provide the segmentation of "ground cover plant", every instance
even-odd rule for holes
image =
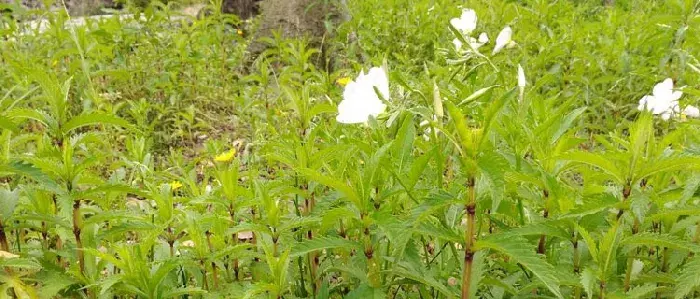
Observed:
[[[307,40],[265,39],[270,47],[257,58],[246,55],[257,22],[249,22],[243,35],[236,17],[219,13],[179,18],[177,1],[156,2],[128,17],[101,18],[80,26],[64,26],[71,18],[64,12],[30,10],[3,16],[0,36],[0,298],[695,298],[700,296],[700,120],[700,2],[689,0],[619,0],[610,6],[594,0],[475,0],[366,0],[345,2],[350,19],[326,28],[332,33],[323,42],[323,53]],[[48,31],[33,30],[23,21],[41,16],[49,21]]]

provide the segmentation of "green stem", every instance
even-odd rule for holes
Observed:
[[[573,258],[573,271],[576,276],[580,273],[580,251],[578,247],[579,243],[577,239],[574,239],[573,244],[573,251],[574,249]],[[582,291],[580,287],[576,286],[574,289],[574,298],[576,299],[580,299],[581,297],[581,291]]]
[[[2,219],[0,219],[0,250],[4,251],[9,252],[9,245],[5,231],[2,221]]]
[[[467,181],[468,196],[466,202],[465,209],[467,216],[467,227],[465,233],[464,261],[462,277],[461,299],[465,299],[470,297],[471,287],[471,278],[474,254],[475,232],[475,215],[476,209],[475,186],[475,177],[470,177]]]
[[[76,242],[76,253],[79,265],[80,273],[82,275],[84,275],[85,269],[85,263],[82,242],[81,238],[80,217],[80,200],[75,200],[73,206],[73,232]]]

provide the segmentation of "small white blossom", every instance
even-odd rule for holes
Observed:
[[[472,9],[463,9],[460,18],[454,18],[450,20],[451,25],[458,30],[463,34],[467,35],[476,29],[477,21],[477,17],[476,12]]]
[[[639,100],[638,111],[647,110],[656,115],[661,115],[662,119],[667,120],[675,114],[680,112],[678,101],[684,94],[680,91],[674,91],[674,86],[671,78],[668,78],[662,82],[655,85],[652,95],[646,95],[641,99]]]
[[[700,109],[697,107],[690,105],[688,105],[683,111],[682,113],[687,116],[696,118],[700,117]]]
[[[482,46],[489,42],[489,40],[488,35],[484,32],[479,35],[478,39],[472,38],[474,37],[465,36],[464,38],[468,41],[472,48],[476,50],[480,48]],[[458,51],[462,50],[463,44],[460,39],[456,38],[452,41],[457,51]]]
[[[518,85],[520,88],[524,88],[527,84],[524,70],[520,64],[518,64]]]
[[[355,80],[348,83],[345,87],[342,100],[338,107],[339,115],[335,118],[338,122],[347,124],[362,123],[367,122],[370,116],[375,117],[386,110],[386,106],[375,91],[375,86],[384,100],[389,100],[389,85],[387,73],[383,68],[373,67],[366,75],[362,71]]]
[[[501,30],[496,39],[495,43],[496,43],[494,48],[492,54],[496,54],[500,52],[503,48],[507,47],[511,47],[515,44],[512,40],[512,36],[513,32],[511,26],[507,26]]]

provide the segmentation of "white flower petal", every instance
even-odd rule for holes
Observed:
[[[378,67],[374,67],[368,72],[367,77],[371,86],[377,87],[377,88],[384,99],[388,101],[390,99],[389,86],[388,76],[383,68]]]
[[[502,29],[500,33],[498,35],[495,42],[496,44],[493,50],[492,54],[496,54],[502,50],[505,47],[512,41],[512,34],[513,34],[512,30],[510,26],[506,26],[506,27]]]
[[[455,38],[453,41],[453,43],[457,51],[460,51],[462,47],[463,44],[462,43],[458,38]]]
[[[483,32],[479,35],[478,40],[479,42],[483,44],[485,44],[489,42],[489,38],[487,33],[485,32]]]
[[[458,30],[464,34],[468,34],[472,32],[472,31],[476,29],[477,21],[477,17],[476,12],[472,9],[463,9],[460,18],[454,18],[450,20],[451,25]]]
[[[376,116],[385,111],[386,107],[377,94],[375,86],[385,100],[389,100],[389,92],[388,77],[384,69],[376,67],[371,69],[366,75],[362,71],[355,80],[348,83],[345,88],[343,94],[343,99],[338,106],[338,113],[336,120],[341,123],[351,124],[367,122],[370,116]]]
[[[692,117],[696,118],[700,117],[700,109],[697,107],[690,105],[687,105],[683,111],[683,115],[684,114],[689,117]]]
[[[527,84],[524,70],[520,64],[518,64],[518,86],[522,88],[524,88],[526,85]]]
[[[653,89],[653,95],[656,97],[664,99],[669,99],[672,97],[673,91],[673,82],[671,78],[668,78],[663,81],[655,85]]]

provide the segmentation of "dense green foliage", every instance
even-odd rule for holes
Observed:
[[[347,0],[351,20],[330,29],[323,56],[302,40],[268,40],[272,47],[251,63],[244,52],[251,41],[229,26],[236,18],[215,13],[202,19],[169,19],[176,12],[158,3],[132,18],[106,18],[83,27],[63,28],[67,15],[29,11],[49,18],[52,25],[46,32],[26,32],[25,24],[3,16],[0,47],[0,298],[358,298],[455,298],[463,292],[470,298],[696,298],[700,293],[700,121],[679,113],[667,121],[636,109],[640,99],[668,76],[684,91],[680,106],[700,105],[700,16],[698,0],[619,0],[610,8],[595,0],[470,0],[479,18],[477,32],[487,32],[492,41],[478,53],[456,51],[452,42],[458,32],[449,24],[463,9],[450,0]],[[335,81],[381,64],[388,68],[391,93],[386,113],[363,124],[340,124],[335,119],[344,88]],[[490,55],[497,33],[506,25],[513,27],[515,46]],[[524,68],[528,84],[521,90],[517,85],[517,64]]]

